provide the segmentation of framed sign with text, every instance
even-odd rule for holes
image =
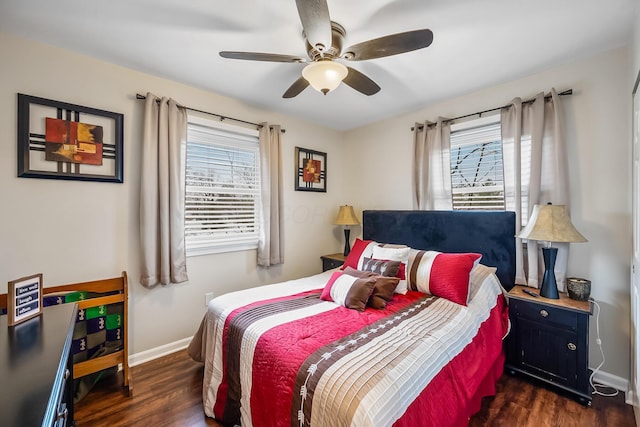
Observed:
[[[12,326],[36,316],[40,314],[42,310],[42,291],[43,285],[41,273],[8,282],[7,307],[8,325]]]

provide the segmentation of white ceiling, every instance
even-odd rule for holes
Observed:
[[[223,59],[217,53],[222,50],[252,51],[307,56],[295,0],[229,0],[0,0],[0,31],[27,37],[141,71],[178,81],[238,99],[255,106],[285,113],[340,130],[350,129],[388,117],[425,107],[437,101],[531,74],[569,60],[625,44],[630,40],[638,0],[327,0],[331,18],[346,28],[345,46],[394,33],[429,27],[434,33],[434,43],[428,48],[386,58],[348,63],[378,83],[383,88],[378,94],[368,97],[343,84],[325,97],[309,87],[294,99],[283,99],[282,94],[301,74],[303,64],[258,62]]]

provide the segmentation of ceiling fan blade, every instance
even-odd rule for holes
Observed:
[[[285,98],[292,98],[296,96],[309,86],[308,81],[303,77],[298,78],[285,92],[282,97]]]
[[[350,67],[347,67],[348,73],[343,82],[351,87],[356,90],[368,96],[374,95],[379,92],[381,88],[372,80],[368,77],[362,73]]]
[[[332,47],[332,40],[331,25],[328,6],[325,0],[296,0],[296,4],[306,39],[312,47],[314,47],[321,52]]]
[[[306,62],[305,59],[297,56],[278,54],[250,52],[224,51],[220,51],[219,55],[224,58],[232,59],[251,60],[256,61],[279,62],[286,62],[299,63]]]
[[[433,40],[433,34],[431,30],[426,29],[412,31],[394,34],[363,42],[344,49],[342,57],[348,60],[355,61],[373,59],[394,55],[424,48],[429,46]]]

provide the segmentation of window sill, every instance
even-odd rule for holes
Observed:
[[[258,246],[257,242],[255,243],[237,244],[203,248],[189,249],[187,250],[186,255],[188,257],[192,257],[206,255],[241,251],[256,250]]]

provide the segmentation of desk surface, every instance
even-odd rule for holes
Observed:
[[[0,377],[2,381],[0,387],[0,412],[3,426],[42,426],[46,414],[48,421],[54,414],[57,401],[51,401],[57,396],[52,396],[52,390],[58,389],[67,361],[62,354],[68,354],[75,320],[76,304],[62,304],[43,308],[40,315],[11,327],[7,327],[7,315],[0,316]]]

